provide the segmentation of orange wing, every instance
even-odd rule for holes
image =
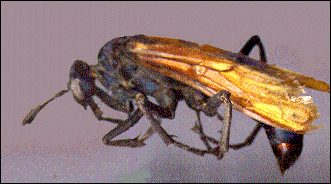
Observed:
[[[282,128],[289,131],[297,133],[303,133],[318,128],[316,125],[312,125],[313,120],[319,117],[317,111],[317,107],[310,96],[297,96],[304,93],[303,86],[317,90],[330,93],[330,85],[324,82],[272,65],[266,64],[243,55],[231,52],[207,45],[195,43],[177,39],[146,36],[149,39],[155,40],[152,42],[134,41],[130,43],[130,51],[138,56],[137,62],[143,66],[161,73],[173,78],[201,91],[208,96],[212,96],[217,92],[221,90],[227,90],[231,92],[231,100],[235,109],[247,115],[252,118],[272,126]]]

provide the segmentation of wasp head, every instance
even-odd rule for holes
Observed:
[[[86,109],[86,107],[91,103],[89,103],[92,99],[93,94],[94,96],[95,90],[95,79],[92,75],[91,71],[91,67],[85,62],[80,60],[75,60],[73,65],[71,66],[70,71],[68,85],[68,89],[69,89],[73,92],[73,97],[77,103],[81,105]]]

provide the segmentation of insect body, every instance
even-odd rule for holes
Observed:
[[[274,65],[269,65],[255,60],[239,53],[234,53],[206,45],[201,45],[190,42],[184,42],[180,40],[161,38],[148,37],[145,42],[140,41],[131,43],[132,47],[132,52],[137,54],[138,57],[137,62],[146,67],[162,73],[197,89],[208,96],[213,96],[217,91],[226,90],[231,93],[231,99],[236,109],[255,119],[267,124],[288,130],[292,132],[301,133],[317,128],[311,125],[312,121],[317,118],[317,110],[316,106],[312,105],[312,99],[306,96],[302,97],[296,97],[303,92],[302,86],[326,92],[330,92],[329,85],[325,83],[303,75],[280,68]],[[155,40],[153,44],[151,40]]]
[[[327,83],[272,65],[268,64],[263,46],[258,36],[253,36],[246,44],[238,54],[214,47],[176,39],[137,35],[133,36],[116,38],[108,42],[99,50],[97,65],[89,65],[83,61],[77,59],[71,67],[69,76],[68,89],[58,92],[54,97],[42,104],[33,108],[23,121],[23,125],[30,124],[42,108],[49,102],[71,90],[76,101],[86,109],[89,105],[98,120],[103,120],[118,124],[115,128],[103,137],[103,141],[106,145],[136,147],[143,146],[145,140],[156,131],[167,145],[171,144],[200,155],[213,154],[220,160],[229,147],[238,149],[241,145],[229,145],[230,126],[232,115],[232,103],[234,108],[256,120],[263,123],[271,142],[283,136],[280,143],[293,140],[290,135],[298,136],[317,127],[311,124],[318,116],[317,107],[313,105],[311,97],[296,97],[303,92],[302,86],[330,93],[330,87]],[[174,119],[177,105],[180,100],[185,101],[190,108],[196,111],[198,120],[192,130],[198,134],[208,149],[204,150],[191,147],[177,141],[162,128],[160,118]],[[200,118],[201,110],[208,116],[217,116],[223,123],[221,138],[217,140],[204,134]],[[137,123],[144,114],[151,122],[151,126],[143,136],[134,139],[112,140],[116,136],[124,132]],[[94,100],[94,96],[98,97],[109,107],[128,114],[128,118],[124,120],[103,117],[102,112]],[[255,60],[247,56],[255,45],[259,46],[261,60]],[[223,117],[216,112],[221,104],[225,103],[225,112]],[[147,96],[155,97],[157,104],[148,101]],[[99,81],[103,87],[98,87],[94,81]],[[302,143],[302,139],[298,139],[298,144]],[[214,143],[216,147],[209,145]]]

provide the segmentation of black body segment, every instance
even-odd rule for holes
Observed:
[[[51,101],[71,91],[76,102],[86,110],[89,106],[97,119],[117,124],[115,128],[110,131],[102,138],[102,142],[107,146],[139,147],[144,146],[147,139],[156,132],[167,146],[172,144],[180,148],[202,156],[206,154],[214,155],[221,160],[229,148],[238,149],[252,144],[260,129],[264,128],[268,137],[270,144],[277,158],[282,173],[292,165],[300,155],[303,145],[303,133],[317,127],[310,124],[317,118],[317,109],[307,97],[294,98],[301,92],[301,85],[326,92],[330,92],[330,87],[327,83],[267,64],[267,56],[261,40],[257,35],[251,37],[238,53],[231,52],[207,45],[177,39],[154,37],[142,35],[136,35],[116,38],[107,42],[100,50],[98,54],[98,64],[90,65],[81,60],[76,60],[70,68],[69,79],[66,89],[57,93],[43,104],[35,107],[24,118],[22,125],[30,124],[41,110]],[[191,130],[196,133],[207,148],[200,149],[179,142],[175,135],[169,134],[161,125],[161,119],[174,119],[179,101],[185,101],[188,107],[196,112],[197,120]],[[230,131],[232,116],[232,108],[236,109],[252,118],[258,122],[256,127],[243,143],[230,145]],[[151,124],[146,133],[133,139],[114,140],[113,139],[138,123],[143,116],[147,117]],[[220,138],[216,139],[205,134],[201,120],[201,112],[210,117],[216,116],[222,125]],[[98,97],[102,102],[112,109],[125,113],[128,117],[124,120],[103,116],[103,112],[93,98]],[[248,57],[255,46],[259,47],[260,60],[256,60]],[[224,103],[224,116],[220,115],[217,110]],[[157,103],[150,102],[147,97],[153,97]]]

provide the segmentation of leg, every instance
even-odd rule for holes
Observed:
[[[234,149],[238,149],[244,146],[250,145],[254,140],[259,130],[263,126],[265,130],[269,140],[271,146],[277,159],[282,173],[291,166],[292,166],[300,155],[302,150],[303,144],[303,135],[297,134],[281,129],[262,124],[259,122],[257,126],[250,136],[248,137],[244,143],[238,144],[230,147]],[[249,55],[254,46],[257,45],[259,46],[260,54],[260,60],[265,63],[267,63],[267,60],[264,47],[261,40],[259,36],[256,35],[251,37],[249,41],[245,44],[239,52],[244,55]]]
[[[229,93],[223,91],[218,93],[217,97],[210,101],[206,104],[211,104],[210,106],[206,105],[203,107],[208,114],[213,114],[214,110],[211,109],[217,107],[225,100],[227,109],[225,113],[226,118],[225,119],[226,122],[223,128],[223,132],[221,140],[219,143],[217,148],[213,149],[209,146],[208,142],[204,141],[205,145],[207,146],[207,150],[203,150],[191,147],[179,142],[174,140],[162,127],[159,120],[155,118],[150,106],[146,105],[148,104],[146,97],[142,94],[138,94],[136,97],[136,102],[138,107],[149,120],[154,131],[158,133],[163,141],[168,145],[173,144],[178,147],[189,151],[199,155],[203,155],[207,153],[216,155],[219,159],[222,158],[224,153],[228,150],[228,146],[229,130],[231,119],[231,113],[232,107],[229,98]],[[215,99],[219,100],[219,105],[215,106]],[[200,133],[201,137],[207,137]],[[200,118],[198,114],[198,118],[200,122]]]
[[[102,140],[104,144],[109,146],[113,146],[134,147],[140,147],[145,145],[144,140],[139,140],[138,137],[137,137],[133,139],[129,139],[117,140],[111,141],[113,138],[121,134],[126,131],[137,123],[138,123],[142,116],[143,116],[142,112],[138,109],[134,111],[132,115],[130,115],[128,119],[120,123],[112,130],[104,136]]]
[[[212,150],[212,147],[209,145],[207,136],[205,134],[203,131],[203,128],[200,116],[200,112],[198,111],[196,111],[197,118],[197,122],[195,124],[193,128],[191,128],[192,131],[196,133],[200,136],[200,140],[203,142],[209,152],[210,151]],[[218,145],[218,142],[215,144]]]
[[[260,54],[260,60],[265,63],[267,63],[267,60],[264,47],[262,42],[259,36],[255,35],[251,37],[241,49],[239,52],[241,54],[248,56],[256,44],[257,45],[259,46]]]
[[[251,133],[246,139],[244,142],[232,145],[229,145],[229,148],[234,149],[240,149],[246,146],[248,146],[252,144],[261,128],[262,128],[262,126],[259,122]],[[200,135],[201,139],[206,140],[202,142],[207,142],[207,143],[204,144],[209,144],[208,143],[208,141],[216,145],[217,145],[221,144],[215,139],[211,137],[205,135],[204,131],[203,133],[202,125],[200,124],[195,124],[195,125],[192,129],[193,131],[199,135]],[[208,147],[207,145],[205,146]]]
[[[201,106],[195,106],[196,112],[202,111],[208,116],[212,116],[210,117],[217,115],[218,119],[223,122],[222,131],[221,129],[222,134],[219,142],[217,141],[213,143],[217,143],[217,147],[211,150],[210,151],[211,148],[207,141],[207,137],[203,132],[199,114],[197,112],[198,120],[199,124],[193,128],[197,127],[198,134],[200,135],[202,141],[203,141],[207,148],[207,152],[209,153],[213,153],[218,159],[222,159],[224,155],[228,150],[229,148],[230,130],[232,115],[232,104],[230,100],[230,93],[227,91],[219,91],[219,92],[207,100],[207,102],[202,104]],[[224,119],[217,113],[217,111],[219,107],[223,102],[225,105]]]
[[[102,117],[102,112],[95,102],[91,100],[89,103],[88,101],[88,103],[98,120],[104,120],[109,122],[118,124],[117,127],[116,127],[103,137],[103,143],[109,146],[113,146],[134,147],[141,147],[145,145],[144,141],[154,134],[154,129],[150,127],[144,135],[139,138],[138,139],[139,136],[133,139],[113,140],[114,141],[110,141],[115,137],[123,133],[136,124],[140,120],[143,115],[143,113],[138,109],[131,114],[130,112],[127,120],[114,119],[112,118],[106,117]],[[159,116],[164,116],[164,114],[169,114],[167,110],[166,113],[162,113],[164,108],[161,107],[154,104],[150,102],[147,102],[147,104],[152,110],[153,108],[153,113],[157,114]],[[114,102],[110,96],[106,96],[106,99],[102,99],[102,101],[106,103],[108,101],[112,103],[114,103]],[[114,110],[114,107],[108,104],[108,106],[112,107]]]
[[[240,149],[246,146],[250,146],[252,144],[256,137],[258,133],[262,127],[260,123],[259,122],[251,133],[246,139],[243,143],[233,144],[235,145],[230,145],[229,147],[233,149]]]
[[[217,114],[218,119],[219,119],[224,122],[222,128],[221,132],[221,136],[220,141],[219,141],[216,155],[218,159],[222,159],[225,153],[228,151],[229,147],[230,131],[232,115],[232,104],[230,100],[230,93],[227,91],[221,91],[216,94],[213,97],[209,98],[207,102],[201,106],[201,110],[208,116],[214,116]],[[218,115],[217,110],[221,104],[222,103],[224,103],[225,107],[224,118],[223,117],[222,119],[220,115]],[[200,109],[199,107],[196,109]]]
[[[163,141],[164,141],[166,145],[168,145],[172,144],[178,147],[189,151],[202,156],[203,155],[207,152],[206,151],[195,148],[190,147],[186,145],[176,141],[166,132],[160,124],[160,120],[156,119],[154,116],[153,111],[150,106],[146,105],[152,102],[147,102],[147,101],[146,97],[142,94],[137,94],[136,98],[136,102],[138,107],[151,123],[151,127],[153,128],[153,131],[157,132],[160,136]]]
[[[200,92],[192,88],[188,87],[183,89],[182,87],[181,92],[188,106],[192,109],[196,111],[198,119],[198,121],[192,129],[195,133],[199,134],[200,138],[207,148],[208,152],[212,152],[216,156],[220,159],[222,158],[225,152],[227,152],[229,147],[230,129],[232,114],[232,105],[230,99],[230,93],[227,91],[221,91],[209,98]],[[211,151],[210,145],[206,142],[208,138],[203,132],[199,111],[203,111],[207,116],[211,117],[217,115],[218,119],[223,122],[222,130],[221,131],[222,133],[220,141],[215,141],[213,142],[209,140],[212,144],[213,143],[219,146]],[[225,107],[224,120],[217,112],[218,108],[224,101]]]

